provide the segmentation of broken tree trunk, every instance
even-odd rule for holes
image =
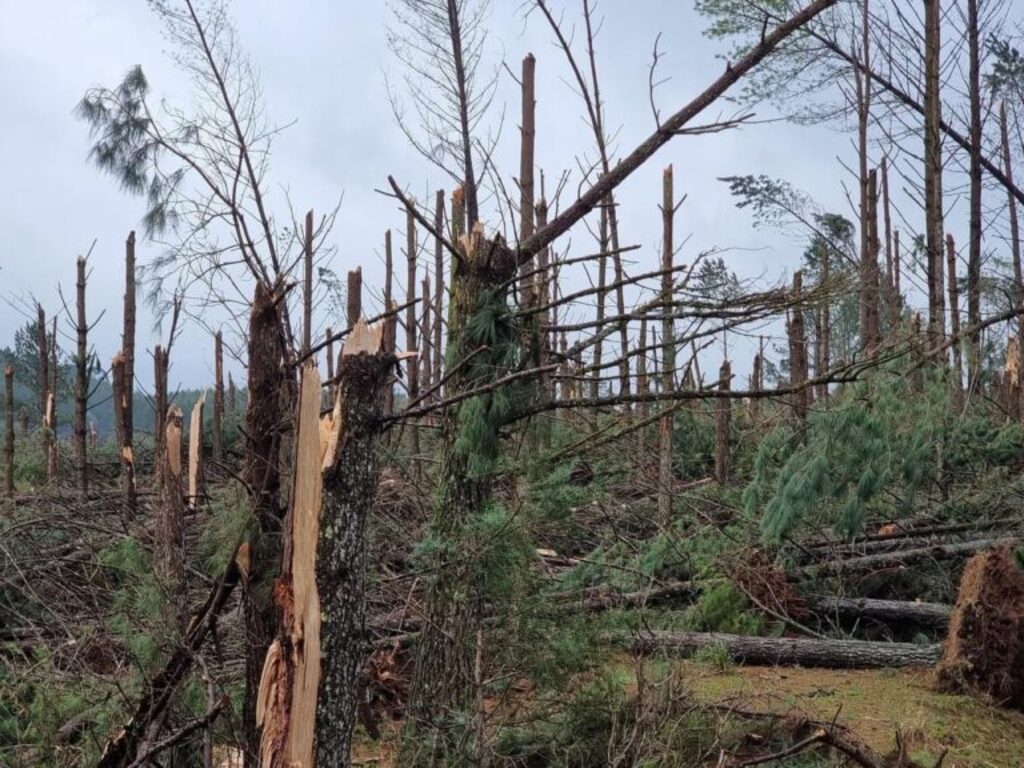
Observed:
[[[49,344],[50,366],[49,364],[50,378],[48,385],[47,426],[49,433],[52,437],[49,447],[47,470],[47,476],[52,479],[52,484],[56,485],[59,480],[59,430],[57,397],[59,389],[59,377],[57,331],[57,317],[53,317]]]
[[[432,366],[433,359],[431,346],[433,337],[432,332],[432,306],[429,273],[425,270],[421,285],[423,306],[421,318],[421,346],[420,350],[421,370],[421,380],[428,389],[433,379]]]
[[[14,422],[14,370],[11,365],[7,365],[4,370],[5,388],[5,471],[4,475],[5,481],[5,494],[12,499],[14,495],[14,451],[15,445]]]
[[[130,454],[134,449],[134,373],[136,330],[136,275],[135,232],[131,231],[127,239],[125,247],[125,284],[121,354],[124,362],[123,419],[124,434],[121,441],[122,448],[127,447]],[[131,502],[131,508],[134,512],[134,496]],[[134,464],[132,480],[134,486]]]
[[[794,418],[801,424],[806,422],[809,405],[808,391],[805,386],[808,376],[805,326],[801,301],[802,291],[802,271],[796,271],[793,277],[793,307],[790,311],[788,326],[790,361],[790,376],[791,386],[796,388],[791,397]]]
[[[76,285],[76,338],[77,346],[75,362],[76,366],[74,424],[75,450],[78,489],[81,496],[85,497],[88,492],[87,408],[88,390],[88,329],[86,317],[86,259],[79,256],[76,265],[77,276]]]
[[[204,494],[205,474],[203,427],[203,417],[205,398],[204,391],[193,406],[190,422],[188,450],[188,496],[189,506],[193,509],[198,508],[200,497]]]
[[[957,262],[955,240],[951,233],[946,235],[946,261],[948,280],[948,288],[950,329],[955,387],[958,391],[962,387],[963,377],[963,365],[962,342],[960,332],[959,293],[957,279]]]
[[[309,210],[305,217],[303,239],[303,328],[302,353],[307,354],[311,348],[312,340],[313,272],[313,211]]]
[[[276,632],[277,614],[271,599],[256,587],[258,576],[276,572],[280,558],[279,537],[283,512],[280,502],[280,470],[279,463],[280,427],[286,420],[282,407],[281,393],[285,377],[283,366],[285,354],[279,327],[279,297],[260,282],[256,287],[250,316],[248,356],[248,401],[245,420],[245,473],[256,530],[250,540],[244,544],[249,552],[251,578],[245,578],[243,601],[246,632],[246,686],[243,710],[243,725],[246,744],[246,768],[255,768],[260,743],[256,723],[256,706],[263,661]]]
[[[721,397],[717,404],[715,426],[715,478],[718,483],[723,485],[727,483],[729,472],[729,445],[731,418],[731,399],[727,397]],[[726,392],[730,391],[731,371],[730,363],[726,359],[720,368],[719,386],[720,391]]]
[[[153,351],[154,372],[154,473],[158,488],[162,487],[163,479],[163,462],[161,458],[164,454],[165,426],[168,403],[168,389],[167,385],[168,365],[168,359],[167,354],[161,345],[157,345]]]
[[[40,427],[43,465],[47,468],[47,481],[51,485],[57,481],[52,470],[51,455],[51,443],[56,439],[51,430],[48,416],[49,412],[50,398],[49,359],[45,312],[41,305],[37,302],[37,323],[36,332],[37,336],[38,366],[39,423]]]
[[[221,333],[219,330],[215,335],[215,377],[214,400],[212,432],[212,446],[213,458],[218,464],[223,462],[223,437],[224,403],[223,358],[223,346]]]
[[[433,353],[433,372],[434,380],[430,383],[435,389],[434,399],[440,401],[442,397],[442,390],[441,383],[443,375],[443,327],[444,291],[445,287],[444,276],[444,252],[442,239],[438,236],[435,240],[434,264]],[[436,194],[435,209],[435,229],[439,236],[444,230],[444,190],[438,190]]]
[[[160,502],[157,512],[155,539],[155,551],[156,575],[169,597],[169,618],[173,617],[175,625],[184,630],[185,606],[177,597],[186,594],[184,542],[184,500],[182,490],[183,471],[182,460],[182,411],[176,406],[170,406],[165,423],[164,453],[161,457],[163,484]]]
[[[407,269],[406,298],[407,304],[405,320],[406,328],[406,347],[408,351],[417,350],[416,289],[417,274],[416,265],[417,246],[414,214],[410,210],[407,215],[406,232],[406,253]],[[407,382],[408,402],[415,401],[419,394],[419,364],[415,357],[410,359],[406,368]],[[407,425],[409,436],[409,449],[415,473],[420,469],[420,432],[415,422]]]
[[[111,365],[112,397],[119,458],[122,468],[122,485],[125,503],[130,515],[134,515],[136,504],[135,471],[133,448],[128,434],[126,401],[128,397],[126,365],[124,353],[120,352],[114,356]]]
[[[377,441],[394,357],[383,352],[383,323],[370,328],[361,320],[347,339],[340,363],[338,393],[332,413],[320,419],[320,378],[312,363],[303,370],[300,394],[293,503],[290,519],[289,554],[275,593],[283,613],[280,631],[267,653],[261,681],[257,718],[263,729],[260,751],[262,766],[314,766],[314,743],[318,765],[347,765],[358,704],[357,676],[364,657],[364,531],[378,480]]]
[[[1014,283],[1014,305],[1019,308],[1024,302],[1024,274],[1021,263],[1020,232],[1016,197],[1008,193],[1008,213],[1010,242]],[[1017,326],[1018,340],[1018,380],[1017,397],[1011,404],[1011,413],[1018,421],[1021,417],[1021,393],[1024,388],[1019,386],[1019,377],[1024,375],[1024,314],[1018,320]],[[1000,127],[1003,162],[1005,175],[1013,184],[1013,168],[1007,122],[1006,104],[1004,100],[1000,106]]]
[[[757,665],[792,665],[836,669],[932,666],[938,661],[941,653],[941,644],[922,645],[911,643],[896,643],[852,640],[771,638],[741,636],[721,633],[699,633],[664,631],[655,631],[637,635],[618,633],[606,635],[607,640],[627,646],[640,653],[656,652],[679,657],[689,657],[704,649],[722,648],[734,662]]]
[[[364,657],[365,528],[379,480],[378,444],[387,390],[396,358],[383,345],[383,324],[367,327],[364,321],[348,339],[340,365],[338,395],[324,462],[323,506],[315,575],[324,617],[321,629],[323,668],[317,708],[317,766],[341,766],[347,764],[358,703],[358,674]]]
[[[673,231],[675,204],[672,166],[670,164],[663,172],[663,192],[661,209],[663,222],[663,238],[661,260],[663,313],[661,339],[662,346],[661,393],[667,393],[673,390],[675,362],[673,309],[673,272],[674,244]],[[660,404],[659,435],[658,514],[658,519],[661,524],[669,523],[672,515],[672,411],[668,404],[664,402]]]

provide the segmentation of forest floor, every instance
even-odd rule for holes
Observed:
[[[672,662],[695,704],[715,708],[719,717],[728,720],[730,711],[743,713],[741,731],[753,737],[764,733],[769,721],[757,721],[750,715],[760,713],[794,723],[806,719],[830,722],[846,727],[862,743],[881,756],[894,753],[898,733],[907,747],[907,756],[923,765],[933,766],[945,750],[944,768],[1018,768],[1024,765],[1024,714],[998,708],[967,696],[943,694],[935,690],[930,669],[833,670],[790,667],[723,666],[701,661]],[[393,766],[399,723],[387,723],[381,742],[359,739],[353,764],[386,768]],[[635,692],[634,662],[629,658],[614,662],[616,678]],[[833,765],[826,761],[814,765]]]
[[[814,719],[838,722],[848,727],[864,743],[882,755],[893,751],[897,730],[908,745],[910,756],[932,766],[945,749],[949,749],[943,768],[1009,768],[1024,766],[1024,714],[1000,709],[967,696],[942,694],[934,689],[930,669],[833,670],[784,667],[730,667],[723,669],[695,662],[680,662],[684,669],[683,678],[699,702],[778,714],[797,712]]]

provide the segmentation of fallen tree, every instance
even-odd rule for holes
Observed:
[[[874,570],[904,566],[924,560],[941,560],[967,556],[1007,543],[1016,543],[1017,538],[987,539],[949,544],[941,544],[892,552],[855,557],[806,566],[798,569],[797,574],[805,577],[866,572]]]
[[[916,626],[943,630],[947,627],[952,609],[947,604],[886,600],[863,598],[842,598],[820,595],[812,595],[806,598],[807,608],[816,614],[825,617],[832,617],[847,621],[868,619],[887,624],[912,624]]]
[[[643,654],[659,652],[675,657],[687,658],[705,649],[722,648],[734,662],[758,665],[785,665],[841,669],[895,667],[933,666],[940,659],[941,644],[920,645],[909,643],[897,643],[851,640],[835,640],[750,637],[721,633],[701,633],[666,631],[653,631],[640,634],[617,632],[604,635],[605,640]]]

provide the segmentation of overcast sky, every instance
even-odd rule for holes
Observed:
[[[56,285],[73,286],[76,256],[95,242],[88,302],[91,318],[106,309],[93,337],[100,360],[109,361],[119,344],[124,238],[139,225],[144,203],[120,192],[115,182],[87,162],[88,132],[72,111],[88,87],[116,84],[130,66],[141,64],[155,93],[187,105],[187,80],[170,64],[159,20],[142,0],[52,0],[46,3],[0,0],[0,101],[5,107],[0,143],[0,294],[7,298],[38,297],[51,314],[61,308]],[[271,208],[286,218],[285,194],[300,209],[330,210],[343,194],[341,211],[330,241],[338,249],[332,267],[340,274],[361,264],[367,287],[377,290],[382,282],[381,245],[385,228],[403,229],[404,217],[393,201],[376,193],[391,173],[422,199],[451,183],[410,149],[394,119],[385,85],[386,73],[398,70],[384,40],[390,11],[384,0],[237,0],[231,7],[241,42],[261,76],[267,114],[273,124],[295,123],[276,140],[268,182]],[[660,230],[660,172],[673,162],[678,193],[689,196],[678,216],[677,229],[687,239],[679,258],[684,261],[706,247],[727,247],[726,262],[741,275],[779,279],[797,263],[801,246],[795,240],[753,228],[748,214],[736,210],[719,176],[752,173],[783,177],[815,196],[823,205],[849,215],[835,157],[851,157],[849,136],[831,128],[768,124],[711,136],[677,138],[625,184],[619,194],[622,244],[639,244],[629,268],[638,272],[656,268]],[[655,37],[661,32],[661,76],[670,78],[656,93],[663,115],[676,110],[723,71],[723,44],[703,38],[703,22],[688,0],[604,0],[597,10],[604,20],[597,47],[608,127],[617,129],[615,149],[623,155],[654,129],[646,86]],[[492,51],[517,72],[525,52],[537,55],[538,165],[550,180],[577,168],[576,158],[592,150],[565,62],[540,16],[523,17],[521,0],[494,0],[490,21]],[[212,342],[195,329],[187,331],[173,360],[172,383],[199,387],[212,380]],[[503,72],[497,107],[507,109],[497,162],[510,181],[518,172],[518,100],[513,81]],[[0,346],[9,344],[24,318],[5,301],[0,304]],[[150,310],[140,308],[139,355],[160,340]],[[578,226],[571,239],[576,254],[593,251],[590,235]],[[553,6],[575,21],[578,3],[553,0]],[[143,262],[157,254],[157,247],[141,241],[137,253]],[[138,374],[143,385],[151,381],[147,354]],[[763,107],[758,118],[773,116]]]

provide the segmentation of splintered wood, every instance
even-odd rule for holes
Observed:
[[[293,503],[291,521],[290,595],[278,596],[284,610],[284,638],[275,640],[266,657],[260,684],[257,717],[262,728],[261,757],[263,766],[287,766],[291,768],[309,768],[313,767],[316,704],[320,675],[320,603],[315,580],[316,553],[323,488],[322,469],[326,448],[322,446],[322,434],[330,442],[334,424],[322,432],[320,419],[321,379],[311,362],[303,369],[299,405]],[[290,585],[280,584],[279,591],[287,592]]]
[[[206,394],[205,390],[194,405],[191,415],[189,438],[189,484],[188,493],[190,505],[193,509],[197,506],[203,480],[203,413]]]

